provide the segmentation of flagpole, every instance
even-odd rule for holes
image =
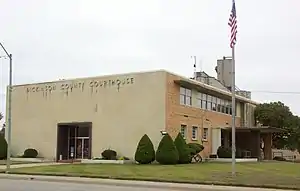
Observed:
[[[235,45],[233,45],[232,48],[232,84],[231,88],[232,94],[232,175],[235,176],[236,172],[235,166],[236,160],[236,128],[235,124],[236,108],[235,91]]]

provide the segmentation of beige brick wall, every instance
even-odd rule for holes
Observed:
[[[203,128],[208,128],[209,130],[208,137],[207,141],[203,142],[205,149],[201,153],[204,157],[208,156],[211,152],[211,136],[212,128],[231,126],[232,118],[230,115],[220,113],[201,109],[189,106],[184,106],[180,105],[180,86],[174,83],[174,80],[178,80],[181,78],[172,74],[168,73],[167,75],[166,102],[166,130],[174,139],[179,131],[180,133],[181,124],[187,125],[187,142],[197,142],[202,143],[202,138]],[[199,128],[197,140],[192,140],[192,126],[196,126]],[[236,117],[236,125],[240,127],[240,117]]]

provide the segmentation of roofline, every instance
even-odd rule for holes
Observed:
[[[83,80],[97,78],[113,77],[116,76],[130,75],[134,75],[146,73],[164,72],[168,72],[167,73],[169,72],[163,69],[159,69],[157,70],[151,70],[136,72],[119,73],[115,74],[109,74],[98,76],[83,77],[77,78],[71,78],[60,80],[46,81],[33,83],[17,84],[12,86],[15,87],[26,86],[31,85],[39,85],[51,83],[63,82],[77,80]]]
[[[30,83],[13,85],[13,87],[18,87],[32,85],[39,85],[43,84],[52,83],[62,82],[76,80],[83,80],[97,78],[111,77],[115,76],[130,75],[135,75],[139,74],[148,73],[163,72],[177,76],[186,81],[195,85],[202,86],[202,87],[215,92],[222,94],[226,96],[232,96],[232,93],[228,91],[223,90],[210,85],[208,85],[202,82],[197,81],[181,75],[168,71],[164,69],[160,69],[156,70],[152,70],[136,72],[121,73],[115,74],[109,74],[105,75],[88,77],[72,78],[61,80],[47,81],[35,83]],[[236,97],[238,100],[254,104],[255,105],[259,105],[260,103],[244,97],[237,95],[236,96]]]

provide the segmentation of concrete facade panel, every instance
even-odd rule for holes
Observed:
[[[12,147],[13,155],[19,155],[23,153],[26,148],[35,148],[40,152],[40,156],[47,158],[55,158],[56,154],[57,138],[57,123],[83,122],[92,122],[92,157],[99,157],[102,151],[109,148],[116,150],[120,155],[132,158],[139,140],[146,132],[152,140],[156,147],[161,139],[160,131],[164,129],[165,125],[165,83],[166,73],[162,71],[157,72],[138,73],[90,78],[78,79],[36,84],[22,85],[13,87],[12,100]]]

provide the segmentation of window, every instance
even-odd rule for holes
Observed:
[[[208,110],[212,110],[212,103],[207,101],[207,108]]]
[[[207,95],[207,101],[211,102],[212,98],[212,96],[211,95]]]
[[[217,112],[221,112],[221,99],[219,98],[217,98]]]
[[[207,106],[206,101],[202,100],[201,107],[203,109],[207,109]]]
[[[230,113],[229,108],[230,110],[230,103],[231,105],[230,101],[227,101],[226,99],[225,104],[225,113],[228,114]]]
[[[186,132],[187,126],[185,125],[181,125],[181,130],[180,131],[183,137],[186,138]]]
[[[212,96],[208,95],[207,96],[207,108],[208,110],[212,110],[212,101],[211,103],[212,99]]]
[[[192,128],[192,140],[197,140],[198,134],[198,127],[194,126]]]
[[[202,97],[202,93],[198,92],[197,91],[196,102],[196,106],[197,108],[201,108],[201,104],[202,100],[201,101]]]
[[[207,94],[202,93],[201,102],[201,108],[203,109],[207,109],[207,100],[206,102],[207,98]]]
[[[183,105],[192,105],[192,100],[191,98],[192,94],[191,90],[186,88],[180,87],[180,104]]]
[[[208,128],[204,128],[203,130],[203,134],[202,138],[203,140],[207,140],[208,138]]]
[[[217,111],[217,98],[216,97],[212,97],[212,109],[213,111]]]
[[[224,113],[225,113],[225,100],[221,99],[221,112]]]
[[[212,111],[216,111],[221,113],[228,114],[232,115],[232,111],[231,100],[227,100],[223,99],[207,94],[199,92],[197,92],[196,98],[196,102],[195,106],[198,108],[210,110]],[[181,88],[181,104],[185,105],[189,105],[187,102],[187,99],[188,95],[191,95],[191,90],[185,88]],[[190,105],[191,105],[191,96],[190,96],[188,101],[190,101]],[[189,91],[189,93],[186,92]]]

